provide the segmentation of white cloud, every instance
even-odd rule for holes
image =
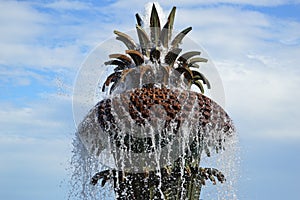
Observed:
[[[4,44],[2,49],[0,51],[2,59],[3,58],[0,64],[8,66],[12,65],[20,67],[20,66],[24,66],[27,68],[32,68],[43,69],[52,68],[53,70],[61,68],[75,68],[79,66],[84,57],[80,51],[79,47],[75,45],[67,45],[69,46],[51,48],[26,44]]]
[[[203,5],[206,5],[223,4],[244,5],[261,6],[277,6],[289,4],[295,4],[300,3],[300,1],[296,0],[263,0],[259,1],[245,0],[217,0],[207,1],[203,0],[195,1],[191,0],[188,0],[184,1],[178,1],[170,3],[169,2],[165,2],[164,5],[174,5],[172,4],[183,6]]]
[[[5,27],[0,33],[0,85],[4,96],[3,87],[8,88],[11,86],[30,86],[35,79],[40,86],[35,85],[34,87],[48,87],[56,76],[67,76],[62,79],[69,81],[65,84],[71,84],[75,78],[76,71],[80,66],[88,52],[98,44],[107,38],[113,36],[111,25],[101,19],[104,19],[95,12],[94,14],[98,17],[92,18],[85,13],[94,13],[90,10],[86,10],[84,14],[78,15],[73,15],[60,9],[60,5],[56,4],[57,8],[51,3],[35,3],[15,1],[7,1],[1,2],[0,9],[0,26]],[[76,3],[73,5],[79,9],[85,9],[85,6],[80,7]],[[59,2],[70,6],[74,2]],[[51,7],[51,12],[46,11]],[[76,9],[69,6],[68,9]]]
[[[36,138],[20,136],[0,136],[1,152],[1,163],[14,162],[23,160],[27,160],[28,165],[35,163],[37,169],[43,165],[48,165],[47,169],[52,169],[53,171],[62,172],[61,169],[60,164],[68,159],[67,154],[70,154],[65,150],[70,150],[71,144],[70,138],[65,137],[46,139],[40,138]],[[10,170],[5,167],[7,166],[15,166],[15,170],[21,167],[16,163],[12,163],[12,165],[0,165],[1,172],[3,170]],[[19,149],[13,149],[18,145]]]
[[[66,12],[56,12],[60,9],[87,9],[84,3],[67,1],[61,1],[48,4],[43,4],[23,2],[7,1],[0,4],[0,26],[5,27],[0,33],[0,65],[8,65],[31,68],[51,68],[55,69],[64,68],[68,68],[77,69],[86,55],[86,51],[90,50],[97,44],[105,39],[112,34],[112,28],[107,28],[108,25],[103,22],[101,16],[92,19],[82,14],[85,17],[80,17],[77,15],[73,15]],[[43,9],[51,7],[53,12],[43,11]],[[14,10],[14,12],[9,11]]]
[[[85,2],[79,1],[75,1],[59,0],[60,1],[55,1],[50,3],[45,6],[48,8],[50,8],[60,10],[82,10],[91,9],[91,5]]]
[[[28,102],[21,106],[16,106],[11,103],[6,102],[1,102],[0,107],[0,114],[1,136],[11,136],[36,137],[50,138],[61,137],[74,134],[75,128],[73,120],[72,112],[71,107],[71,101],[70,97],[66,96],[51,95],[47,95],[43,97],[43,101]]]
[[[161,3],[167,15],[173,5],[178,6],[175,22],[175,28],[180,30],[188,26],[193,26],[193,31],[188,35],[194,40],[205,47],[219,71],[223,81],[226,97],[226,108],[236,124],[241,137],[259,139],[263,138],[283,140],[299,140],[300,96],[298,89],[300,82],[300,62],[298,58],[300,54],[300,21],[283,20],[254,10],[248,10],[246,5],[262,6],[273,6],[297,3],[300,1],[268,0],[259,1],[243,0],[228,0],[202,1],[187,0],[185,1],[165,1]],[[136,12],[142,13],[146,1],[129,0],[131,1],[120,1],[108,6],[96,6],[80,1],[53,1],[47,4],[30,3],[22,1],[2,1],[0,5],[0,24],[2,28],[0,34],[0,66],[0,88],[3,84],[20,85],[26,85],[31,84],[32,79],[37,80],[44,87],[49,79],[49,75],[44,75],[48,70],[57,73],[64,72],[62,80],[76,71],[83,60],[87,51],[111,36],[114,29],[122,31],[132,30],[136,22],[134,16]],[[28,185],[28,181],[34,174],[38,174],[41,181],[55,178],[52,188],[58,185],[57,174],[63,174],[63,167],[57,163],[65,162],[69,155],[70,150],[66,147],[71,141],[60,138],[72,137],[75,131],[72,113],[69,83],[56,79],[57,88],[61,88],[61,95],[51,94],[46,89],[41,99],[36,99],[18,106],[0,99],[0,155],[1,163],[0,168],[7,181],[3,184],[6,191],[15,191],[15,179],[11,180],[10,176],[18,172],[25,179],[17,181]],[[40,182],[28,189],[41,187]],[[84,12],[74,16],[71,11]],[[41,68],[47,68],[43,73],[39,73]],[[49,13],[43,9],[53,9]],[[30,89],[26,93],[31,96]],[[50,174],[50,178],[42,175]],[[49,186],[46,192],[49,196]],[[227,4],[217,5],[221,2]]]
[[[105,6],[91,6],[91,4],[79,1],[67,1],[56,1],[46,4],[33,4],[21,2],[3,2],[1,5],[0,24],[2,27],[6,27],[0,34],[0,42],[1,46],[0,59],[0,63],[4,65],[25,65],[41,67],[41,66],[78,67],[85,56],[81,48],[90,49],[98,43],[109,37],[113,36],[112,31],[115,29],[127,31],[134,28],[135,21],[134,14],[143,10],[143,2],[138,2],[133,1],[127,2],[119,1],[111,5]],[[231,49],[235,48],[237,49],[249,47],[253,44],[254,35],[264,38],[268,38],[271,35],[263,29],[268,29],[271,25],[269,19],[261,13],[242,9],[234,6],[221,7],[215,6],[197,10],[188,8],[189,2],[185,2],[178,11],[175,24],[178,29],[188,24],[194,27],[193,35],[201,36],[200,42],[205,41],[211,45],[219,46],[226,42],[231,41],[232,45]],[[293,44],[298,42],[300,37],[296,34],[300,24],[292,21],[290,24],[280,23],[284,30],[276,30],[280,33],[272,33],[279,36],[285,35],[279,40],[284,43]],[[53,13],[40,11],[37,7],[42,8],[50,8],[55,11],[62,10],[84,10],[81,18],[66,12]],[[95,19],[83,17],[87,14],[94,13]],[[166,13],[167,15],[172,5],[167,5]],[[127,8],[128,4],[132,5],[129,12]],[[249,1],[235,1],[238,3],[244,3]],[[12,9],[17,10],[14,12],[7,12]],[[175,5],[180,1],[171,3]],[[113,19],[114,21],[107,21],[107,19]],[[277,3],[282,3],[282,1],[277,1]],[[101,12],[101,16],[96,14]],[[242,28],[237,28],[239,24]]]
[[[272,51],[275,52],[272,46],[276,46],[280,44],[286,44],[281,41],[288,41],[295,45],[299,44],[299,37],[296,33],[300,31],[300,22],[284,20],[272,17],[256,11],[251,11],[235,7],[222,6],[215,8],[207,8],[192,11],[185,9],[181,11],[178,11],[177,24],[181,27],[190,25],[194,28],[190,35],[193,39],[209,48],[211,52],[215,53],[219,56],[225,57],[246,55],[252,51],[266,51],[266,48],[272,48]],[[285,49],[292,48],[285,45]],[[192,18],[187,16],[195,16]],[[298,48],[296,45],[294,49]]]
[[[266,0],[261,2],[243,1],[215,1],[214,6],[202,7],[206,2],[202,1],[198,2],[199,8],[191,8],[195,3],[188,1],[182,2],[162,3],[167,15],[173,5],[178,6],[175,22],[175,29],[180,29],[190,25],[194,28],[189,36],[198,43],[204,45],[212,59],[220,69],[221,77],[224,81],[227,97],[227,102],[233,101],[232,109],[249,113],[251,117],[260,116],[264,119],[268,119],[267,114],[272,118],[267,123],[276,122],[288,118],[288,113],[292,112],[296,102],[288,98],[295,93],[294,83],[299,83],[297,77],[300,72],[294,68],[300,64],[297,58],[300,53],[299,42],[300,22],[285,20],[266,15],[257,11],[249,10],[245,7],[236,6],[231,4],[217,5],[218,2],[270,6],[295,3],[300,3],[295,1],[270,1]],[[112,36],[112,30],[117,29],[121,31],[133,30],[135,22],[134,14],[138,12],[142,14],[144,2],[133,0],[129,2],[120,1],[104,7],[96,6],[77,1],[57,1],[43,5],[20,2],[7,2],[1,3],[0,25],[4,27],[5,23],[10,22],[8,27],[0,33],[0,63],[6,66],[20,66],[8,74],[7,68],[0,76],[7,76],[16,77],[14,73],[24,73],[17,79],[20,84],[29,84],[30,78],[34,77],[43,80],[38,74],[34,74],[22,69],[22,65],[32,68],[41,68],[46,67],[50,70],[56,71],[62,68],[67,68],[71,71],[76,71],[83,60],[87,52],[82,52],[82,48],[90,49],[103,40]],[[28,118],[35,122],[40,127],[61,126],[55,122],[48,122],[42,125],[43,122],[38,120],[33,110],[19,109],[12,106],[10,112],[6,110],[3,114],[11,117],[6,122],[13,126],[12,113],[15,112],[20,119]],[[80,17],[63,11],[66,10],[75,10],[80,11],[84,10],[85,14],[95,14],[95,18],[87,17]],[[37,9],[33,5],[53,9],[55,14],[47,13]],[[238,102],[240,94],[244,95],[244,100],[248,103],[246,107]],[[289,106],[288,112],[280,110],[282,102]],[[34,109],[41,110],[47,113],[51,111],[35,107]],[[287,77],[285,82],[280,81],[282,76]],[[259,89],[251,90],[252,84]],[[19,121],[19,123],[27,126],[25,121]],[[270,113],[279,113],[277,118]],[[13,9],[17,12],[7,12]],[[95,13],[100,12],[101,17]]]
[[[236,5],[241,6],[241,5],[248,6],[246,5],[253,6],[265,6],[269,7],[285,5],[299,4],[300,2],[299,0],[263,0],[259,1],[245,0],[209,0],[211,1],[204,0],[200,0],[196,1],[192,0],[178,0],[174,1],[161,1],[158,3],[164,7],[164,8],[171,9],[172,6],[176,6],[180,8],[186,8],[188,7],[192,9],[194,8],[198,8],[198,6],[216,6],[219,4],[226,4],[236,6]],[[115,8],[127,9],[129,4],[130,6],[131,4],[131,9],[134,10],[141,10],[141,6],[142,6],[149,2],[148,0],[131,0],[129,1],[117,1],[113,4]]]
[[[254,60],[249,59],[249,62],[236,62],[233,60],[230,61],[217,63],[219,67],[222,76],[225,89],[228,110],[232,113],[233,118],[238,122],[237,126],[241,129],[241,134],[247,134],[243,136],[249,137],[291,139],[295,138],[299,139],[300,137],[299,131],[300,127],[296,119],[300,119],[299,109],[300,111],[300,106],[298,102],[300,101],[300,94],[297,88],[300,84],[299,76],[299,72],[292,69],[289,71],[283,68],[270,68],[262,63],[258,63]],[[252,63],[252,66],[246,65]]]
[[[31,4],[26,3],[10,1],[2,1],[0,7],[0,23],[1,27],[3,27],[0,33],[0,44],[7,43],[16,43],[25,41],[28,42],[32,42],[32,39],[38,35],[43,31],[41,26],[39,24],[47,21],[47,15],[38,12],[29,5]]]

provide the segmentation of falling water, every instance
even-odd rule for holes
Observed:
[[[128,112],[124,110],[113,111],[115,122],[102,125],[108,129],[106,131],[96,130],[102,134],[97,134],[89,135],[93,132],[88,132],[86,128],[95,131],[95,127],[99,126],[99,122],[95,122],[94,116],[95,110],[107,107],[107,101],[102,101],[90,112],[84,122],[88,124],[80,128],[78,133],[79,137],[76,137],[74,143],[74,155],[72,161],[74,168],[74,174],[72,178],[74,182],[74,191],[81,191],[74,195],[80,199],[92,199],[96,197],[107,198],[111,197],[112,189],[108,187],[101,189],[97,186],[90,185],[91,178],[94,174],[107,168],[100,164],[99,160],[105,156],[104,164],[110,163],[110,166],[114,166],[121,171],[133,172],[137,173],[146,170],[144,169],[157,171],[157,176],[161,176],[160,171],[162,167],[174,162],[181,155],[190,154],[185,151],[189,146],[196,133],[199,128],[204,140],[198,140],[197,144],[201,149],[205,149],[206,153],[202,153],[202,167],[215,167],[222,171],[226,176],[227,181],[218,190],[217,197],[220,199],[235,199],[235,188],[236,168],[235,164],[236,160],[236,146],[237,139],[234,133],[227,136],[221,131],[223,122],[228,123],[228,118],[221,113],[213,114],[211,118],[217,119],[217,122],[210,122],[205,126],[201,128],[193,125],[201,116],[200,109],[197,103],[197,94],[192,92],[192,93],[185,97],[195,101],[183,101],[182,106],[182,110],[189,109],[187,119],[182,123],[179,134],[175,137],[171,131],[167,133],[173,137],[167,138],[169,142],[167,146],[162,148],[161,144],[165,138],[159,138],[158,144],[154,136],[159,130],[163,130],[164,123],[149,124],[143,127],[141,132],[141,127],[136,125],[136,121],[132,119]],[[138,150],[126,143],[126,136],[130,135],[137,135],[141,138],[150,136],[152,143],[149,147],[156,149],[153,153],[143,154],[134,152]],[[126,95],[117,94],[112,96],[113,100],[112,103],[120,103],[126,101]],[[221,149],[218,147],[220,139],[225,142]],[[106,134],[110,131],[116,134],[112,137]],[[108,162],[107,161],[112,154],[115,160]],[[217,111],[221,108],[214,104],[213,108]],[[185,162],[183,160],[181,169],[184,170]],[[220,150],[219,154],[214,154],[215,149]],[[106,149],[106,153],[101,153],[102,149]],[[102,144],[98,143],[99,140],[104,140]],[[119,128],[113,129],[117,123]],[[209,193],[204,197],[212,197]],[[116,144],[116,138],[119,138]],[[131,148],[131,152],[127,150]],[[191,103],[194,106],[190,107]],[[159,183],[158,187],[162,186]],[[208,158],[204,157],[211,156]]]
[[[238,148],[237,137],[231,120],[220,105],[215,102],[213,96],[209,98],[194,91],[187,91],[183,79],[181,82],[169,80],[168,88],[164,88],[159,84],[152,88],[142,88],[148,83],[159,83],[161,79],[158,67],[154,64],[150,66],[155,72],[155,76],[145,76],[146,80],[140,76],[128,76],[124,82],[120,84],[116,91],[110,95],[99,95],[99,89],[89,88],[96,94],[87,97],[94,99],[97,95],[96,105],[89,107],[89,111],[81,120],[73,143],[74,149],[71,163],[73,174],[71,180],[72,189],[68,199],[113,199],[121,195],[117,191],[115,196],[115,189],[129,193],[133,191],[134,180],[127,180],[124,174],[134,174],[141,173],[145,175],[145,184],[150,184],[149,177],[153,177],[159,181],[153,191],[158,199],[164,199],[163,188],[167,183],[164,179],[163,170],[177,162],[180,167],[180,188],[175,190],[185,196],[187,181],[184,177],[186,165],[216,168],[224,173],[227,182],[214,187],[202,186],[202,190],[209,189],[200,196],[205,199],[237,199],[236,194],[237,167],[238,158],[237,154]],[[116,180],[109,179],[103,188],[100,181],[95,185],[91,184],[92,177],[99,172],[108,169],[114,169],[123,173],[121,176],[115,175]],[[92,74],[99,64],[99,60],[86,64],[86,66],[94,66],[92,70],[85,68],[87,74]],[[89,80],[87,76],[79,77],[77,82]],[[126,183],[129,188],[120,189],[126,181],[133,181]],[[107,76],[107,68],[103,69],[102,76]],[[136,68],[135,74],[141,74],[140,68]],[[91,54],[92,59],[102,54],[95,54]],[[186,161],[186,157],[192,158],[192,163]],[[216,71],[213,71],[214,77],[219,77]],[[179,76],[175,74],[173,78],[177,80]],[[103,45],[99,48],[110,49]],[[214,66],[209,66],[211,70],[215,70]],[[106,80],[100,76],[100,82]],[[120,50],[113,47],[113,51]],[[170,115],[175,117],[168,119]],[[82,87],[83,91],[87,88]],[[216,85],[220,84],[216,81]]]

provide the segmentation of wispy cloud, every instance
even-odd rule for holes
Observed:
[[[95,45],[106,38],[108,34],[103,25],[101,15],[93,19],[87,14],[88,4],[80,2],[59,1],[46,4],[8,1],[1,3],[0,26],[5,27],[0,34],[0,64],[5,65],[23,66],[30,68],[70,68],[76,69],[80,64],[87,52]],[[65,10],[78,11],[78,13],[73,13],[61,12],[61,9]],[[13,10],[16,12],[9,12]]]
[[[52,95],[46,94],[43,98],[43,100],[28,102],[24,105],[20,106],[10,103],[6,103],[2,102],[0,105],[0,124],[2,128],[1,131],[0,136],[5,137],[19,136],[24,137],[51,138],[57,138],[66,136],[71,134],[74,132],[75,128],[73,121],[70,101],[70,97],[64,96]]]
[[[60,10],[82,10],[91,9],[92,7],[92,5],[88,3],[80,1],[75,1],[59,0],[61,1],[56,1],[48,3],[45,7],[48,8]]]
[[[245,66],[245,63],[223,62],[225,63],[218,63],[223,77],[227,99],[227,106],[238,123],[241,132],[242,132],[245,137],[277,139],[295,139],[300,137],[299,130],[300,127],[296,119],[299,119],[300,116],[298,111],[300,107],[298,103],[300,99],[300,95],[296,92],[297,88],[300,83],[299,76],[300,74],[292,70],[290,71],[283,69],[271,69],[264,66],[260,68],[256,67],[252,68]]]
[[[254,1],[248,0],[217,0],[207,1],[203,0],[197,1],[188,0],[183,2],[180,1],[176,2],[179,5],[185,6],[194,5],[215,5],[220,4],[239,5],[243,5],[262,6],[277,6],[289,4],[296,4],[300,3],[298,0],[278,0],[274,1],[270,0]],[[169,5],[172,3],[166,3],[165,4]]]
[[[34,175],[42,182],[46,173],[55,177],[65,166],[58,166],[60,161],[69,156],[65,151],[70,140],[60,139],[74,135],[75,129],[73,121],[71,102],[72,86],[78,69],[86,56],[96,45],[109,38],[114,37],[113,30],[127,31],[135,28],[135,13],[143,14],[144,6],[149,0],[107,1],[86,1],[52,0],[50,1],[1,1],[0,8],[0,95],[0,148],[1,170],[5,176],[1,185],[7,192],[3,199],[24,199],[25,192],[30,200],[33,195],[24,190],[16,192],[15,198],[11,194],[16,189],[15,180],[10,178],[17,173],[19,184],[28,185],[26,189],[32,192],[32,188],[41,191],[46,188],[33,181],[27,184]],[[226,99],[226,107],[243,138],[268,139],[295,141],[300,139],[299,128],[300,93],[297,88],[300,84],[300,59],[300,24],[299,20],[264,12],[265,8],[299,5],[300,0],[264,0],[260,1],[244,0],[225,0],[201,1],[188,0],[184,1],[166,1],[160,2],[166,17],[172,6],[178,6],[175,22],[175,29],[180,30],[192,25],[193,31],[187,36],[203,46],[218,69],[224,84]],[[59,181],[55,179],[43,194],[39,194],[42,200],[50,194],[48,188],[54,189]],[[23,169],[19,163],[24,163]]]
[[[255,114],[268,119],[267,113],[274,118],[271,113],[276,110],[281,103],[289,104],[294,103],[288,97],[293,95],[299,71],[296,67],[300,64],[298,60],[300,40],[299,34],[300,30],[300,22],[289,19],[282,19],[278,16],[270,16],[252,7],[246,6],[276,6],[286,4],[297,4],[299,1],[271,1],[267,0],[258,2],[237,0],[235,1],[215,1],[209,4],[205,1],[167,2],[162,3],[166,16],[173,5],[179,6],[176,17],[175,27],[178,31],[189,25],[193,26],[193,30],[189,36],[195,41],[203,45],[220,70],[221,76],[224,81],[225,89],[228,97],[227,102],[231,109],[244,111],[238,114],[252,113],[252,118]],[[144,2],[132,0],[128,2],[120,1],[112,3],[107,2],[103,5],[96,4],[79,1],[68,1],[64,0],[45,3],[17,2],[9,1],[1,4],[0,25],[7,28],[0,33],[0,42],[1,46],[0,61],[2,65],[2,82],[6,80],[5,84],[14,83],[21,85],[29,85],[32,79],[36,79],[44,86],[43,78],[49,81],[49,76],[38,72],[32,73],[29,69],[38,69],[44,68],[59,74],[63,68],[67,70],[65,74],[75,74],[88,51],[100,42],[112,36],[112,30],[117,29],[121,31],[133,30],[135,22],[134,16],[136,12],[142,13]],[[236,93],[243,94],[245,98],[244,102],[248,102],[246,107],[239,102],[239,97]],[[275,121],[279,121],[288,116],[287,111],[278,115]],[[14,65],[14,69],[8,71],[9,67]],[[51,75],[52,83],[56,76]],[[8,13],[12,8],[17,11]],[[261,100],[253,97],[258,95]],[[284,82],[282,76],[287,77]],[[130,3],[130,10],[127,9]]]

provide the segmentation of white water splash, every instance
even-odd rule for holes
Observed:
[[[240,150],[238,136],[236,132],[225,145],[225,150],[218,154],[215,154],[210,157],[203,156],[201,163],[201,167],[212,167],[217,169],[221,171],[225,175],[226,181],[222,184],[213,185],[209,183],[202,187],[201,195],[201,199],[206,200],[212,199],[223,200],[238,200],[237,191],[237,187],[238,181],[240,177],[239,171],[240,165]]]
[[[71,162],[71,166],[72,176],[70,181],[71,189],[68,196],[68,200],[93,200],[97,199],[114,200],[114,193],[113,189],[109,183],[102,187],[99,185],[94,187],[90,182],[91,178],[94,174],[100,170],[104,170],[104,166],[99,163],[100,162],[87,152],[80,139],[76,136],[73,141],[73,148]]]

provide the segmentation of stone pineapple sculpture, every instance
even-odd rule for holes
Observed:
[[[109,55],[110,60],[104,64],[114,67],[114,71],[105,80],[102,88],[103,92],[107,91],[111,94],[110,98],[100,101],[90,112],[80,125],[78,133],[83,143],[90,152],[99,156],[104,148],[101,134],[106,133],[112,146],[111,151],[116,163],[116,168],[99,172],[92,177],[91,183],[95,185],[101,179],[102,187],[108,180],[112,183],[117,199],[199,199],[202,186],[209,180],[216,184],[216,180],[221,182],[225,181],[224,175],[216,169],[200,167],[201,154],[210,156],[211,152],[224,150],[225,140],[232,135],[234,128],[230,118],[220,106],[209,98],[203,95],[205,86],[210,90],[211,86],[205,75],[199,71],[199,65],[206,63],[207,59],[200,57],[200,52],[196,51],[182,52],[180,45],[186,34],[191,31],[191,27],[186,28],[174,37],[172,36],[176,7],[171,10],[165,25],[162,28],[155,5],[153,4],[150,20],[150,36],[146,32],[143,20],[136,14],[137,23],[136,27],[139,43],[135,42],[129,35],[118,31],[113,31],[117,35],[116,39],[122,41],[127,48],[124,54],[118,53]],[[188,142],[176,152],[177,157],[166,161],[165,156],[173,150],[169,148],[166,154],[161,154],[158,161],[163,164],[158,165],[138,155],[160,151],[168,146],[174,140],[179,140],[172,147],[176,147],[184,136],[183,132],[188,135]],[[192,85],[198,86],[200,93],[191,90]],[[144,163],[142,170],[134,170],[141,162]],[[124,152],[131,155],[124,158]],[[136,135],[142,132],[144,137]]]

